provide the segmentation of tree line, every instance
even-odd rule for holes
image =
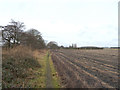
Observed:
[[[42,36],[41,32],[37,31],[39,30],[33,29],[33,28],[26,31],[25,30],[25,26],[23,22],[21,22],[17,21],[17,22],[13,20],[11,20],[11,21],[8,25],[4,26],[0,26],[2,33],[2,44],[3,46],[8,48],[12,48],[16,46],[21,45],[29,46],[34,49],[38,49],[51,48],[57,48],[58,46],[56,42],[52,41],[51,41],[47,44],[46,45],[45,41]]]

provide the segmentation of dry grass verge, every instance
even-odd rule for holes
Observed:
[[[32,72],[32,70],[39,67],[39,68],[41,67],[39,63],[36,59],[36,58],[33,53],[33,52],[30,48],[22,46],[17,46],[19,47],[16,47],[7,51],[3,49],[2,56],[2,76],[3,74],[2,79],[2,87],[5,88],[11,88],[16,87],[14,88],[28,87],[26,88],[30,87],[28,83],[27,85],[28,80],[26,79],[29,78],[31,76]]]

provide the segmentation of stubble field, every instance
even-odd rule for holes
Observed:
[[[51,50],[52,58],[54,64],[59,75],[61,79],[61,83],[62,87],[73,88],[118,88],[118,54],[118,50],[114,49],[110,49],[96,50],[83,50],[65,49],[61,49],[59,50]]]

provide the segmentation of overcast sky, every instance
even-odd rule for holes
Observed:
[[[68,46],[72,44],[72,43],[76,43],[78,47],[79,46],[105,46],[103,47],[110,46],[118,46],[118,1],[120,0],[0,0],[0,25],[7,25],[10,21],[12,19],[23,22],[26,26],[26,30],[33,28],[39,30],[42,34],[43,38],[49,42],[50,41],[55,41],[60,45]]]

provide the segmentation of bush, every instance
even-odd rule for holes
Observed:
[[[40,65],[36,59],[37,58],[33,55],[33,51],[30,48],[22,46],[18,46],[14,48],[7,51],[3,49],[2,58],[3,56],[2,61],[2,75],[3,75],[2,77],[3,81],[2,79],[3,83],[2,81],[3,85],[3,88],[12,87],[24,87],[25,79],[30,76],[30,73],[33,73],[29,70],[36,68],[41,66]]]

